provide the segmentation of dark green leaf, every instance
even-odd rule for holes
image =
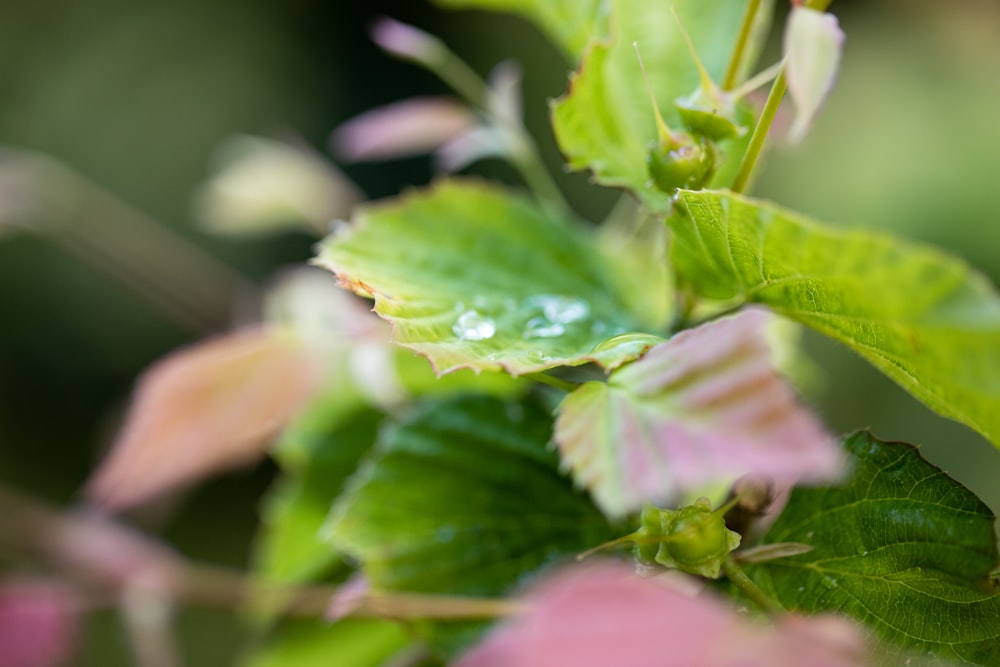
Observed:
[[[490,596],[506,593],[543,566],[611,538],[610,527],[586,496],[574,490],[571,481],[558,472],[558,457],[547,445],[551,435],[550,413],[533,402],[517,403],[482,397],[465,397],[430,406],[389,435],[380,456],[356,475],[350,492],[336,503],[330,533],[333,545],[360,560],[374,590]]]
[[[935,411],[964,423],[1000,444],[1000,340],[1000,298],[985,278],[958,259],[930,248],[871,232],[834,230],[768,203],[725,192],[683,191],[680,196],[689,214],[671,218],[674,238],[672,257],[681,275],[704,297],[760,303],[847,344]]]
[[[1000,665],[1000,597],[993,590],[988,576],[998,561],[993,514],[976,496],[923,459],[914,447],[900,443],[884,443],[862,431],[845,440],[854,468],[850,482],[832,488],[795,488],[783,513],[765,536],[766,543],[793,542],[811,545],[815,549],[802,555],[779,559],[751,570],[752,576],[787,609],[811,612],[841,612],[857,618],[891,643],[975,664]]]

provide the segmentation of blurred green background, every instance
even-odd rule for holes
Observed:
[[[540,138],[547,158],[581,214],[597,221],[615,197],[588,185],[586,176],[564,174],[547,128],[547,99],[563,93],[567,66],[536,30],[514,18],[470,12],[448,13],[414,0],[352,2],[234,0],[125,2],[121,0],[6,0],[0,8],[0,146],[48,154],[134,209],[64,206],[56,223],[39,219],[40,231],[0,231],[0,481],[63,505],[72,502],[114,432],[136,375],[157,356],[239,318],[223,294],[207,289],[195,299],[206,314],[195,326],[172,316],[81,250],[105,242],[100,233],[146,215],[210,254],[244,280],[259,284],[280,266],[310,258],[313,239],[297,232],[247,241],[212,237],[193,224],[192,201],[220,142],[239,132],[293,139],[327,152],[329,130],[362,110],[418,94],[447,92],[432,75],[384,56],[367,39],[366,29],[375,16],[388,15],[438,33],[482,74],[508,56],[524,63],[528,124]],[[833,6],[848,36],[840,83],[804,145],[774,149],[757,184],[757,193],[829,222],[879,228],[946,247],[970,260],[997,282],[1000,276],[1000,4],[993,0],[838,0]],[[929,458],[975,490],[994,508],[1000,507],[1000,487],[994,481],[1000,453],[969,430],[933,416],[848,351],[811,335],[806,345],[826,373],[812,398],[831,425],[840,432],[870,425],[878,436],[921,444]],[[273,475],[265,465],[203,485],[150,527],[185,553],[211,562],[242,564],[256,520],[256,503]],[[239,625],[225,613],[185,612],[180,621],[186,666],[233,664],[241,641]],[[387,196],[432,177],[428,158],[344,168],[370,197]],[[125,640],[113,616],[96,616],[78,665],[131,664]],[[15,187],[0,188],[0,212],[34,208]],[[491,177],[512,178],[505,166],[487,162],[476,169]]]

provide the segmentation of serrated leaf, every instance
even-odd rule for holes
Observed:
[[[538,25],[565,53],[571,62],[576,62],[591,39],[601,38],[605,30],[606,18],[606,0],[436,0],[437,4],[452,8],[482,9],[509,12],[521,15]]]
[[[654,93],[669,125],[680,129],[680,118],[673,105],[675,99],[693,92],[699,85],[698,73],[670,7],[672,3],[708,71],[719,81],[728,62],[746,6],[745,0],[677,0],[670,4],[611,0],[611,42],[596,43],[586,54],[579,70],[571,77],[569,93],[554,104],[552,111],[553,126],[559,145],[572,169],[591,169],[597,182],[608,186],[629,188],[653,209],[670,210],[670,196],[651,184],[646,161],[649,147],[657,137],[653,111],[632,42],[638,43]],[[722,143],[723,152],[732,160],[738,160],[743,151],[738,146]]]
[[[803,480],[829,479],[839,473],[841,460],[835,440],[826,433],[820,422],[795,400],[793,392],[775,370],[767,337],[768,314],[758,310],[718,320],[681,333],[648,351],[641,359],[613,373],[607,383],[589,381],[567,396],[560,408],[554,438],[576,481],[590,490],[599,507],[610,517],[620,517],[649,503],[659,506],[676,500],[681,492],[717,482],[730,482],[741,475],[756,474],[786,485]]]
[[[344,287],[375,298],[375,311],[393,324],[393,340],[428,357],[440,374],[463,368],[507,371],[515,375],[593,361],[610,368],[638,356],[651,342],[623,339],[598,348],[610,336],[638,329],[654,329],[661,322],[648,322],[643,314],[625,311],[621,284],[627,284],[597,250],[593,236],[566,220],[557,218],[526,199],[485,184],[463,181],[443,181],[430,190],[411,193],[403,198],[363,209],[356,217],[353,226],[323,243],[318,262],[335,272]]]
[[[830,488],[794,489],[785,509],[765,537],[765,542],[802,542],[815,547],[807,554],[781,559],[752,570],[753,577],[786,608],[811,612],[838,611],[858,618],[890,642],[973,664],[1000,665],[1000,596],[990,590],[989,574],[998,561],[993,514],[974,494],[922,459],[914,447],[901,443],[885,443],[862,431],[848,438],[845,444],[852,458],[853,474],[848,483]]]
[[[381,455],[355,477],[352,490],[337,502],[329,532],[333,546],[359,559],[374,591],[404,591],[482,596],[501,595],[545,565],[611,538],[609,526],[584,494],[575,491],[570,480],[558,472],[558,456],[547,446],[552,430],[548,411],[532,402],[517,403],[482,397],[464,397],[429,406],[395,431],[386,439]]]
[[[970,269],[965,262],[934,249],[873,232],[833,230],[772,204],[725,192],[684,191],[679,195],[689,214],[670,218],[674,234],[672,257],[680,274],[704,297],[760,303],[847,344],[935,411],[967,424],[1000,445],[1000,297],[984,276]]]
[[[298,582],[311,579],[323,573],[341,558],[321,536],[321,530],[327,519],[333,502],[340,493],[346,480],[355,470],[358,463],[374,442],[381,415],[375,411],[348,405],[337,396],[314,407],[287,430],[273,453],[282,465],[283,475],[265,501],[261,529],[255,550],[257,574],[267,579],[288,582]]]

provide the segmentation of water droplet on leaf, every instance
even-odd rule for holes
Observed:
[[[542,317],[533,317],[526,324],[522,335],[524,339],[558,337],[565,333],[565,328],[563,324],[557,322],[553,322],[546,318]]]
[[[461,314],[457,319],[452,328],[453,333],[462,340],[478,341],[492,338],[496,332],[496,325],[492,318],[484,315],[476,310],[468,310]]]

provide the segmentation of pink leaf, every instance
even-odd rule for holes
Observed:
[[[126,423],[111,451],[89,484],[89,496],[107,509],[119,509],[136,504],[165,491],[218,471],[253,462],[264,453],[270,437],[300,410],[318,387],[321,374],[302,339],[261,326],[214,338],[175,352],[154,365],[140,379]]]
[[[569,568],[555,574],[527,594],[527,610],[497,628],[486,640],[461,657],[454,667],[607,667],[612,664],[633,667],[663,667],[668,664],[686,667],[790,667],[808,663],[813,667],[856,667],[866,664],[866,649],[861,629],[845,620],[832,617],[786,617],[776,625],[753,624],[720,601],[706,596],[694,597],[661,580],[637,578],[624,566],[607,562]]]
[[[25,580],[0,583],[0,663],[6,667],[54,667],[65,664],[75,646],[77,633],[76,603],[69,592],[53,584]]]
[[[569,395],[561,406],[554,437],[575,479],[590,490],[596,502],[609,517],[620,517],[649,503],[663,504],[677,497],[681,492],[715,482],[729,482],[749,473],[770,479],[779,485],[833,479],[840,471],[842,456],[835,439],[826,432],[819,420],[798,403],[787,382],[776,372],[767,332],[769,314],[760,310],[750,310],[680,333],[646,353],[644,357],[612,374],[608,383],[588,382]]]
[[[335,153],[343,160],[353,162],[372,161],[426,154],[476,128],[476,118],[468,108],[457,101],[447,97],[421,97],[407,100],[375,109],[352,118],[337,129],[332,137]]]

